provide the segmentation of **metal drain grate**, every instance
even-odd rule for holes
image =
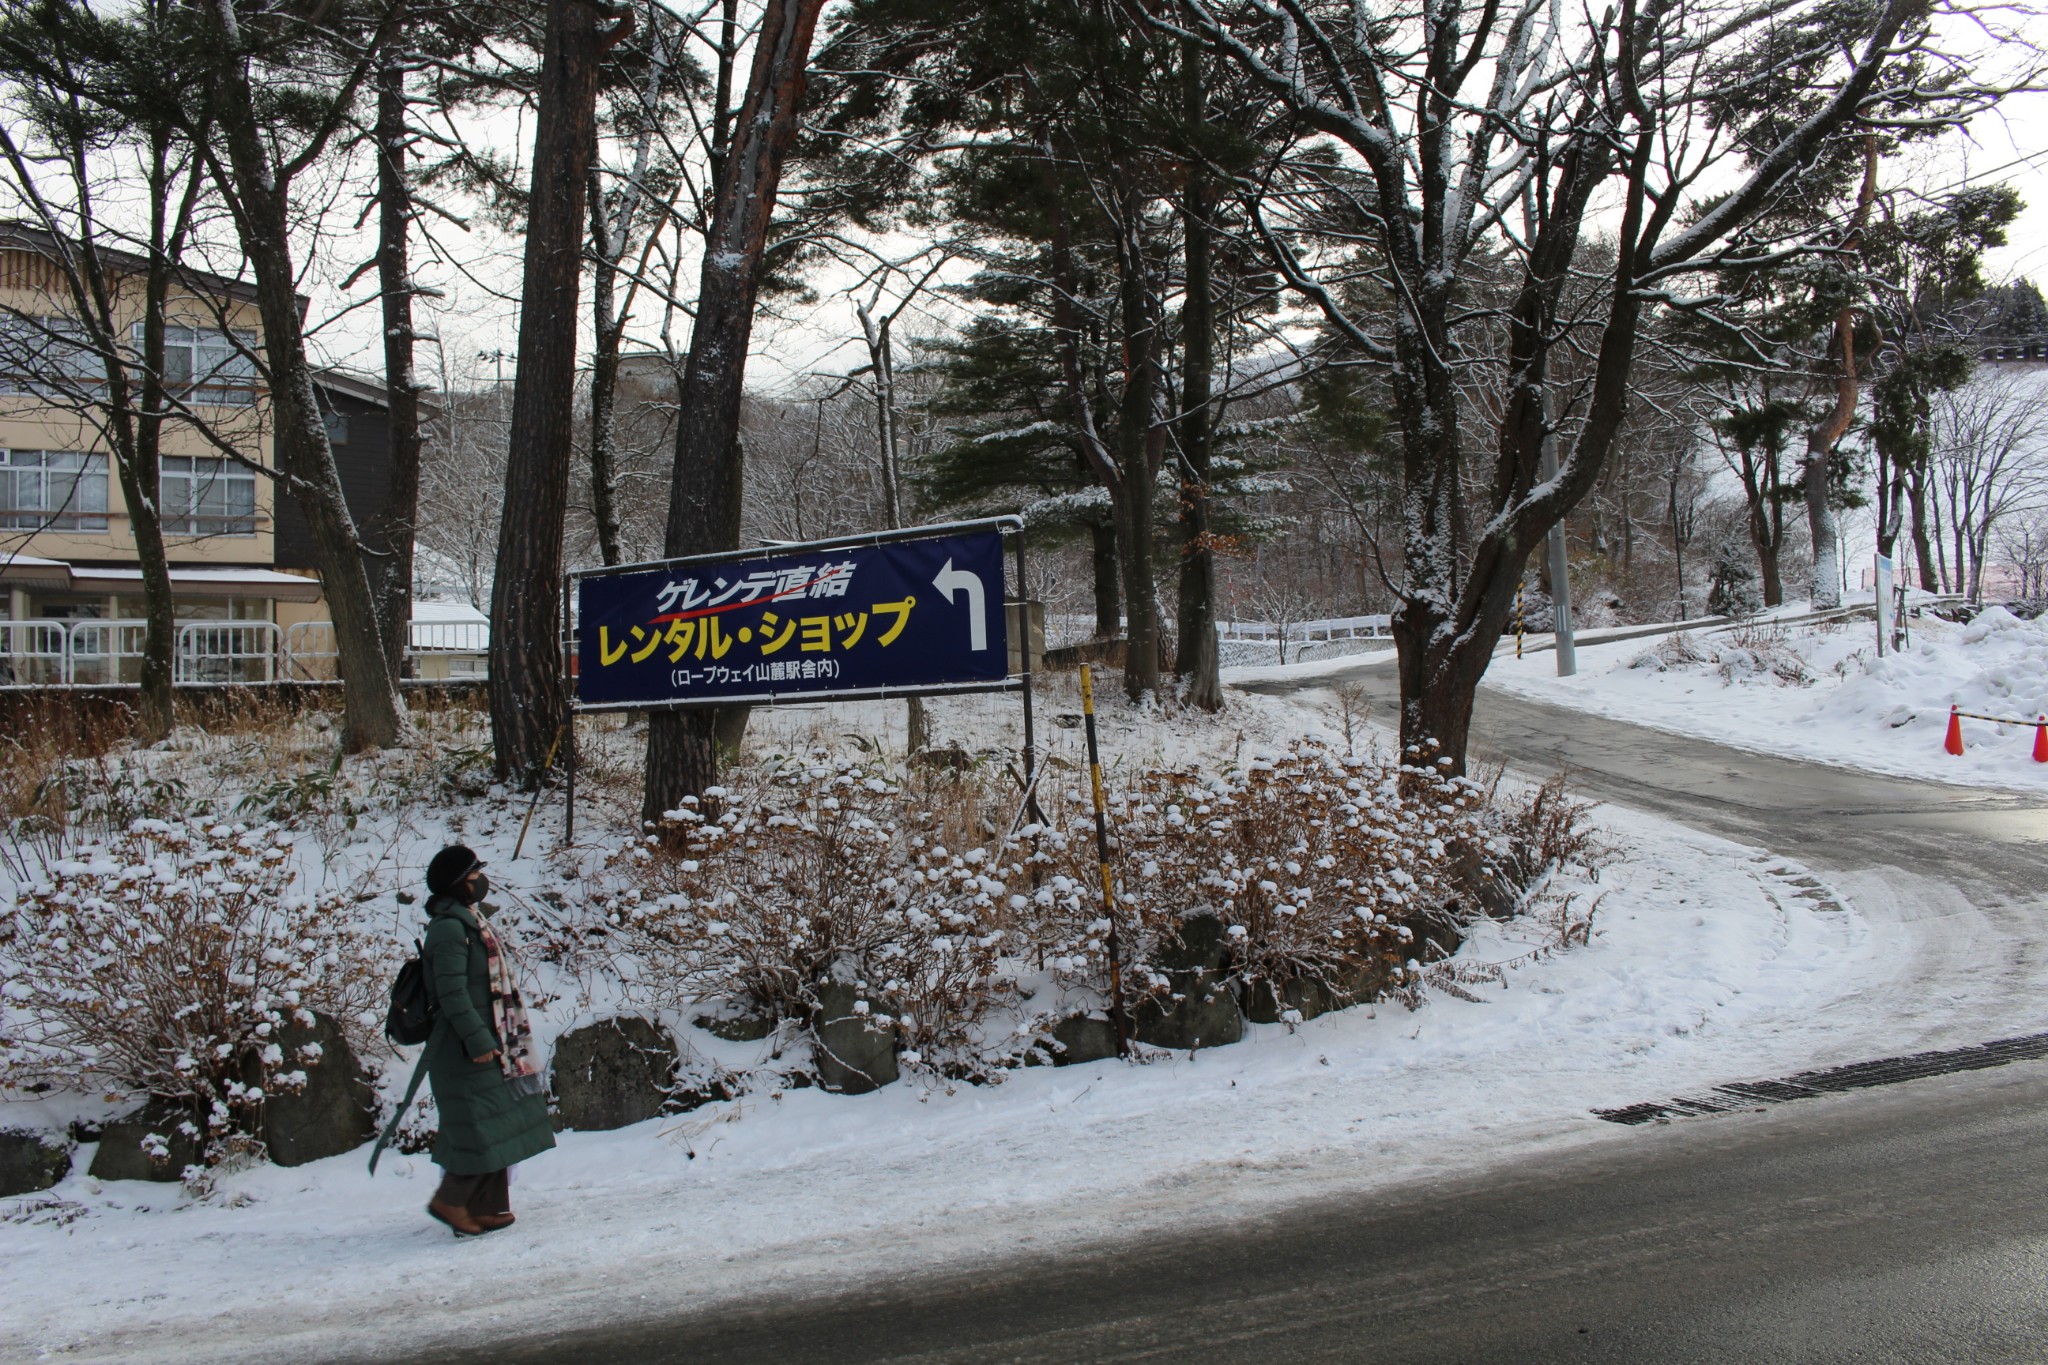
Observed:
[[[2011,1062],[2048,1057],[2048,1032],[2000,1040],[1953,1050],[1934,1051],[1801,1073],[1781,1080],[1738,1082],[1717,1086],[1705,1094],[1592,1111],[1600,1119],[1624,1125],[1636,1125],[1658,1120],[1753,1108],[1762,1103],[1779,1103],[1935,1076],[2000,1066]]]

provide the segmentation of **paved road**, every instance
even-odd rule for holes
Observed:
[[[2048,1164],[2048,1068],[2036,1065],[1644,1130],[1631,1140],[1491,1175],[1306,1210],[1186,1245],[1139,1242],[1054,1266],[954,1282],[885,1284],[838,1301],[770,1305],[716,1320],[638,1326],[435,1359],[448,1363],[605,1365],[796,1365],[811,1362],[1524,1362],[2039,1361],[2048,1357]]]
[[[434,1357],[441,1362],[687,1362],[1436,1361],[2047,1361],[2048,1345],[2048,1063],[2026,1065],[1634,1131],[1627,1138],[1467,1177],[1329,1203],[1168,1245],[1146,1239],[960,1280],[882,1283],[840,1299],[763,1303],[742,1314],[649,1324]],[[2048,1027],[2048,1001],[2033,1004],[2034,961],[2048,899],[2048,803],[1786,763],[1485,693],[1475,725],[1480,751],[1537,772],[1569,763],[1580,789],[1800,857],[1913,947],[1893,983],[1901,1044],[1930,1048]],[[1391,678],[1383,667],[1354,673],[1390,707]]]

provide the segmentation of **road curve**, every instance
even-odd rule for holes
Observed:
[[[620,1363],[1212,1361],[2036,1361],[2048,1358],[2048,1064],[2022,1065],[1640,1130],[1621,1140],[1541,1156],[1484,1173],[1340,1199],[1197,1235],[1128,1241],[1000,1271],[885,1281],[832,1298],[763,1302],[745,1310],[434,1353],[433,1361]],[[1803,861],[1901,945],[1891,992],[1896,1051],[1955,1045],[2048,1028],[2048,1000],[2036,1000],[2048,886],[2048,803],[2014,794],[1974,791],[1777,760],[1483,691],[1475,723],[1476,755],[1539,774],[1566,765],[1580,793],[1645,809]],[[1392,675],[1382,664],[1256,691],[1308,690],[1359,681],[1390,715]]]

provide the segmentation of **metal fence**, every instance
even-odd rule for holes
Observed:
[[[268,621],[200,620],[177,623],[173,654],[173,683],[184,687],[235,686],[285,681],[318,682],[335,679],[337,650],[331,622],[301,622],[285,628]],[[0,689],[129,687],[139,685],[147,622],[123,619],[41,620],[0,620]],[[412,625],[411,655],[482,656],[488,651],[488,629],[483,623],[422,623]]]
[[[1227,640],[1280,641],[1299,643],[1391,638],[1391,615],[1379,614],[1279,623],[1230,621],[1217,623],[1218,637]]]

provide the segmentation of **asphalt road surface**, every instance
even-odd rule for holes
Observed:
[[[1619,1139],[1465,1176],[1306,1207],[1192,1237],[1132,1241],[956,1278],[882,1282],[836,1298],[764,1302],[718,1316],[634,1323],[432,1357],[438,1362],[655,1365],[659,1362],[1357,1361],[1394,1362],[2048,1361],[2048,1062],[2027,1064],[1629,1131]],[[1866,913],[1925,918],[1915,959],[1895,982],[1902,1040],[1932,1048],[2048,1029],[2048,1002],[2032,999],[2033,963],[2048,928],[2048,803],[1780,761],[1483,693],[1474,749],[1538,773],[1568,764],[1578,789],[1795,856],[1844,888]],[[1389,715],[1393,681],[1384,666],[1354,671]]]

